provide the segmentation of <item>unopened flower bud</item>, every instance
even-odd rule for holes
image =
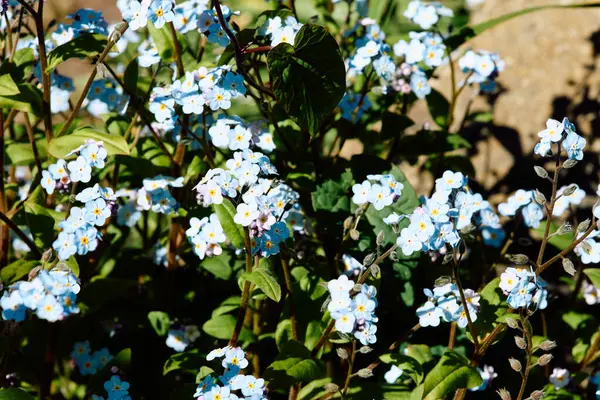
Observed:
[[[577,227],[577,231],[578,233],[582,233],[586,231],[589,227],[591,223],[591,221],[589,218],[579,223],[579,225]]]
[[[556,346],[556,342],[550,340],[546,340],[540,344],[540,349],[544,351],[549,351],[555,348]]]
[[[372,369],[367,368],[363,368],[358,371],[358,376],[361,378],[368,378],[373,376],[373,374]]]
[[[354,219],[351,215],[344,220],[344,225],[343,223],[344,230],[347,230],[351,228],[353,223]]]
[[[330,393],[337,393],[339,390],[339,386],[333,383],[327,383],[324,387],[327,392]]]
[[[399,257],[397,253],[394,250],[389,256],[390,260],[393,261],[398,261]]]
[[[367,346],[362,346],[359,350],[359,352],[363,354],[366,354],[370,353],[373,349],[371,347]]]
[[[562,261],[562,265],[564,269],[569,275],[574,276],[576,271],[573,263],[570,259],[566,258],[563,258]]]
[[[376,238],[376,242],[377,246],[381,246],[383,243],[385,239],[385,233],[384,231],[380,231],[377,236]]]
[[[545,179],[548,177],[548,172],[542,167],[538,166],[534,166],[535,173],[540,177],[540,178]]]
[[[573,167],[574,166],[578,163],[578,161],[573,159],[568,159],[570,160],[566,160],[562,165],[562,168],[568,169]]]
[[[529,260],[528,256],[527,256],[523,254],[507,254],[506,257],[508,260],[516,264],[523,265],[523,264],[527,264]]]
[[[356,292],[360,292],[362,289],[363,285],[361,284],[355,284],[353,287],[352,291]]]
[[[518,322],[515,319],[508,317],[507,316],[506,321],[507,325],[511,328],[513,329],[517,329],[519,326]]]
[[[497,393],[499,396],[501,400],[510,400],[512,399],[511,396],[510,392],[509,392],[504,388],[497,390]]]
[[[543,205],[547,202],[547,200],[544,194],[540,192],[536,189],[534,192],[534,199],[538,204]]]
[[[538,360],[538,365],[543,366],[547,365],[553,358],[552,354],[546,353],[548,354],[543,354]]]
[[[564,190],[563,195],[564,196],[569,196],[575,192],[578,188],[579,187],[575,184],[571,184]]]
[[[527,348],[527,342],[520,336],[515,336],[514,338],[516,346],[520,349],[522,349],[522,350]]]
[[[453,255],[452,253],[448,253],[444,256],[442,264],[446,264],[453,260]]]
[[[346,349],[340,347],[340,348],[335,349],[338,356],[339,357],[342,359],[347,359],[349,355],[348,354],[347,350],[344,350]]]
[[[585,253],[591,254],[593,251],[593,249],[590,243],[589,242],[584,240],[584,241],[580,243]]]
[[[105,79],[109,75],[106,67],[103,63],[99,63],[96,65],[97,73],[101,78]]]
[[[370,266],[375,260],[376,258],[376,254],[374,253],[369,253],[363,260],[363,265],[366,267]]]
[[[370,270],[373,277],[376,277],[380,275],[381,271],[380,267],[376,264],[372,264],[374,265],[371,265]]]
[[[535,390],[537,391],[532,392],[529,398],[531,400],[539,400],[543,398],[544,396],[544,391],[540,390]]]
[[[562,235],[573,232],[572,231],[572,227],[570,223],[566,222],[565,222],[557,229],[556,234],[557,235]]]
[[[363,207],[358,207],[355,211],[355,216],[357,216],[358,217],[363,215],[365,210],[364,209]]]
[[[351,230],[350,231],[350,236],[354,241],[358,241],[360,236],[359,232],[357,230],[353,229]]]
[[[52,258],[53,254],[53,250],[51,248],[47,250],[42,254],[41,262],[42,260],[42,263],[46,263],[50,261]]]
[[[516,359],[512,358],[510,358],[509,361],[511,368],[515,371],[519,372],[522,370],[522,366],[520,362]]]

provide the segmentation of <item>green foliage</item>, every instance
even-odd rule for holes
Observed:
[[[443,128],[447,128],[447,121],[450,110],[450,104],[448,101],[441,93],[434,89],[432,89],[431,93],[427,97],[427,102],[429,109],[429,111],[434,121],[439,127]]]
[[[256,285],[264,294],[275,302],[280,302],[282,293],[281,288],[276,278],[269,269],[260,266],[253,269],[252,272],[243,274],[242,277]]]
[[[233,333],[236,322],[236,318],[232,315],[226,314],[222,315],[214,316],[203,325],[202,329],[209,335],[218,339],[230,339]],[[244,326],[241,331],[240,338],[243,341],[253,341],[255,338],[251,331]]]
[[[470,360],[451,350],[447,350],[437,364],[427,375],[424,382],[424,400],[435,400],[440,399],[459,388],[471,388],[481,385],[482,379],[476,368],[470,365]]]
[[[26,276],[31,270],[40,264],[38,260],[28,261],[21,259],[19,259],[10,264],[9,264],[0,270],[0,279],[4,285],[8,285],[13,283],[21,279]]]
[[[197,349],[193,350],[175,354],[168,358],[163,367],[163,375],[167,375],[169,372],[176,371],[188,372],[194,375],[198,365],[202,363],[204,359],[199,353]]]
[[[29,394],[21,389],[13,388],[4,388],[0,390],[0,400],[32,400],[35,398]]]
[[[234,222],[234,217],[236,213],[234,205],[228,200],[224,198],[222,204],[214,204],[213,207],[227,237],[236,248],[244,248],[244,228]]]
[[[311,358],[309,350],[300,343],[293,340],[289,340],[270,366],[264,371],[263,376],[266,381],[269,382],[269,387],[275,388],[288,386],[294,383],[305,383],[323,377],[324,373],[324,368],[321,361]]]
[[[230,265],[230,259],[229,255],[225,253],[219,256],[207,258],[200,263],[200,266],[208,271],[216,277],[220,279],[227,280],[231,277],[232,273],[232,269]]]
[[[321,210],[333,212],[338,212],[349,211],[350,207],[350,202],[347,194],[354,182],[351,170],[346,170],[341,176],[339,181],[329,180],[318,186],[315,192],[311,193],[313,207],[316,211]]]
[[[422,366],[415,358],[406,355],[400,354],[385,354],[379,357],[381,361],[387,364],[391,364],[395,365],[403,371],[403,373],[411,377],[416,385],[420,385],[423,380],[424,374]]]
[[[345,69],[338,45],[334,38],[323,27],[307,24],[302,27],[296,36],[294,46],[285,43],[281,43],[268,53],[268,64],[273,83],[273,89],[279,103],[284,107],[286,111],[302,128],[307,130],[312,136],[316,135],[344,94],[345,88]]]
[[[85,33],[70,41],[59,46],[53,50],[48,54],[48,64],[46,70],[49,73],[59,65],[71,58],[79,58],[92,57],[103,52],[106,47],[108,42],[106,36],[99,34],[93,34]]]
[[[57,158],[64,158],[73,150],[84,144],[86,140],[94,140],[103,142],[103,146],[109,155],[129,155],[129,148],[127,143],[123,137],[102,132],[88,127],[83,127],[67,135],[55,138],[49,143],[48,148],[49,154]]]
[[[28,83],[17,84],[18,94],[4,95],[0,94],[0,108],[11,109],[17,110],[32,114],[36,116],[41,116],[41,103],[42,95],[40,90],[32,84]]]
[[[167,334],[170,327],[170,318],[168,314],[164,312],[158,311],[152,311],[148,313],[148,319],[156,333],[160,336],[164,336]]]
[[[595,287],[600,287],[600,269],[596,268],[588,268],[583,270],[583,273],[585,273]]]
[[[0,76],[0,96],[12,96],[17,95],[21,92],[18,87],[10,75],[6,74]]]

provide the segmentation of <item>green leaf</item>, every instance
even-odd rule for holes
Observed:
[[[570,246],[573,241],[573,232],[562,235],[555,235],[550,238],[548,242],[553,246],[559,250],[563,250]],[[546,220],[540,222],[540,226],[531,230],[537,237],[543,237],[545,232],[546,224]],[[550,234],[554,233],[558,230],[559,226],[552,222],[550,226]]]
[[[167,334],[170,327],[170,318],[168,314],[164,312],[158,311],[152,311],[148,313],[148,319],[156,333],[160,336],[164,336]]]
[[[205,359],[200,355],[196,349],[193,350],[172,355],[165,363],[163,367],[163,375],[165,375],[172,371],[181,370],[185,372],[195,373],[199,366]]]
[[[35,398],[26,392],[20,389],[14,388],[10,388],[6,389],[0,389],[0,400],[32,400]]]
[[[575,331],[582,328],[590,322],[594,320],[594,316],[592,315],[574,311],[568,311],[562,315],[562,320]]]
[[[211,273],[216,277],[220,279],[227,280],[231,277],[232,272],[232,268],[230,264],[230,257],[226,252],[216,257],[210,257],[203,260],[200,264],[201,267],[205,269]]]
[[[212,368],[204,366],[202,366],[196,376],[196,384],[197,384],[201,383],[204,378],[209,375],[215,372]]]
[[[352,176],[352,172],[348,169],[341,176],[340,181],[328,180],[316,188],[315,192],[311,193],[312,202],[315,211],[322,210],[332,212],[348,212],[350,209],[350,201],[348,197],[348,193],[354,182]]]
[[[403,371],[403,373],[411,377],[418,386],[422,381],[424,376],[422,367],[420,363],[414,358],[401,354],[385,354],[380,357],[381,361],[387,364],[391,364],[395,365]]]
[[[0,76],[0,96],[12,96],[17,95],[21,92],[18,87],[10,75],[8,74]]]
[[[517,17],[525,15],[530,13],[553,8],[575,8],[600,7],[600,2],[579,2],[581,3],[565,4],[567,5],[556,4],[544,5],[527,8],[506,14],[472,26],[467,26],[458,31],[458,32],[447,40],[446,43],[451,49],[455,49],[464,43],[487,30],[492,28],[502,23]]]
[[[231,202],[227,199],[223,199],[222,204],[213,204],[214,209],[223,228],[225,235],[227,236],[234,246],[240,249],[244,248],[244,228],[234,222],[234,217],[236,213],[236,210]]]
[[[598,268],[589,268],[583,270],[583,273],[585,273],[591,281],[594,286],[598,288],[600,288],[600,269]]]
[[[415,359],[422,365],[432,360],[432,355],[429,346],[422,344],[408,344],[405,350],[406,355]]]
[[[498,320],[507,314],[509,310],[505,297],[499,287],[500,282],[500,278],[496,278],[488,283],[480,293],[480,311],[477,315],[477,319],[474,323],[474,327],[480,341],[498,325]],[[472,339],[468,331],[467,335],[471,341]]]
[[[434,89],[433,88],[431,92],[427,97],[427,102],[430,113],[434,121],[438,126],[442,128],[446,128],[447,123],[447,119],[449,114],[450,105],[448,101],[441,93]]]
[[[311,358],[309,350],[300,343],[294,340],[289,340],[270,366],[263,372],[263,378],[269,382],[269,387],[277,388],[282,387],[286,387],[294,383],[300,383],[309,382],[324,377],[324,369],[322,363],[318,360]]]
[[[48,147],[49,154],[57,158],[64,158],[68,153],[82,145],[88,140],[102,141],[104,147],[109,155],[129,155],[129,148],[127,143],[123,137],[98,131],[89,127],[85,127],[75,131],[70,134],[52,139]]]
[[[41,116],[41,106],[42,94],[40,90],[32,84],[28,83],[17,84],[19,93],[14,95],[0,95],[0,108],[14,109],[32,114],[36,116]]]
[[[254,268],[254,270],[250,273],[245,273],[241,276],[245,279],[255,284],[258,288],[262,290],[264,294],[275,302],[279,302],[281,299],[281,288],[279,284],[276,279],[268,269],[263,267]]]
[[[137,93],[137,89],[139,72],[139,65],[137,59],[133,59],[128,65],[124,73],[123,83],[125,87],[127,93],[134,95]]]
[[[168,24],[166,24],[160,29],[155,28],[152,24],[148,24],[147,28],[158,50],[160,56],[163,62],[167,62],[173,59],[175,47],[172,34],[169,28]],[[177,39],[180,44],[182,52],[186,50],[187,46],[187,42],[185,38],[181,33],[177,32]]]
[[[470,360],[452,350],[447,350],[438,363],[427,375],[424,382],[424,400],[436,400],[444,398],[446,395],[460,388],[471,388],[479,386],[483,382],[478,370],[470,365]]]
[[[294,46],[286,43],[279,44],[268,53],[267,60],[274,92],[277,100],[296,123],[309,132],[311,136],[316,135],[323,124],[339,103],[345,92],[345,68],[338,44],[332,35],[328,33],[326,29],[317,25],[305,24],[299,31],[295,38]]]
[[[17,143],[13,142],[8,144],[6,150],[6,154],[12,165],[26,166],[36,162],[31,144],[27,143]],[[36,140],[36,145],[40,159],[43,161],[47,158],[47,140],[43,139]]]
[[[227,314],[223,315],[215,316],[203,324],[203,331],[209,335],[218,339],[229,340],[231,337],[235,328],[236,322],[236,318],[232,315]],[[250,341],[254,340],[254,336],[252,333],[247,327],[243,326],[240,335],[240,340],[245,341]]]
[[[394,138],[402,135],[407,128],[413,126],[414,122],[406,115],[398,114],[387,111],[383,113],[381,122],[382,126],[380,134],[382,140],[386,140]]]
[[[454,150],[471,148],[471,144],[465,139],[458,134],[452,134],[445,131],[420,131],[415,134],[405,136],[400,139],[397,146],[398,150],[398,154],[408,157],[415,157],[421,155],[431,155],[449,152]]]
[[[95,56],[103,52],[107,45],[108,41],[106,36],[98,34],[83,33],[74,39],[57,47],[48,54],[48,65],[45,72],[50,72],[60,64],[71,58],[82,58]]]
[[[13,283],[28,275],[31,270],[40,264],[39,260],[27,261],[21,259],[9,264],[0,271],[0,279],[6,286]]]

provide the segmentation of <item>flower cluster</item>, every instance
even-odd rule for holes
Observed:
[[[281,43],[293,44],[295,39],[296,35],[302,26],[293,16],[288,16],[283,20],[278,15],[272,18],[268,18],[266,22],[261,26],[257,32],[260,35],[265,37],[270,41],[270,46],[275,46]]]
[[[481,385],[470,389],[470,391],[481,391],[485,390],[490,387],[494,379],[498,377],[498,375],[492,366],[484,365],[483,368],[484,369],[478,368],[477,369],[483,381]]]
[[[51,38],[55,41],[57,46],[62,45],[85,33],[108,35],[108,25],[104,19],[101,12],[86,8],[87,9],[81,9],[67,17],[73,21],[70,25],[64,24],[58,24],[56,30],[52,33]]]
[[[4,320],[24,321],[26,315],[26,309],[32,310],[39,318],[52,322],[59,321],[72,314],[77,314],[79,309],[76,303],[77,295],[80,290],[79,279],[65,266],[61,264],[49,271],[40,270],[38,274],[29,281],[19,281],[11,285],[4,293],[0,301],[0,306],[2,310],[2,316]]]
[[[558,368],[554,368],[552,374],[549,376],[549,380],[556,390],[558,390],[568,385],[570,381],[570,372],[566,369]]]
[[[394,62],[390,56],[390,49],[389,45],[385,43],[385,33],[381,30],[380,26],[373,21],[368,19],[364,19],[359,21],[351,33],[356,36],[355,40],[356,50],[352,57],[348,59],[348,75],[352,77],[364,72],[365,68],[372,65],[374,72],[382,79],[389,80],[395,68]]]
[[[167,23],[175,21],[175,11],[174,13],[175,3],[173,0],[145,0],[140,3],[136,1],[129,1],[126,7],[122,8],[123,14],[123,18],[128,22],[131,29],[138,30],[146,26],[148,21],[152,22],[153,26],[158,29],[162,28]]]
[[[427,302],[416,310],[420,325],[423,327],[431,326],[435,327],[440,324],[440,319],[446,322],[456,322],[459,327],[463,328],[468,325],[468,318],[469,316],[472,322],[476,320],[480,304],[479,303],[480,297],[478,293],[471,289],[465,289],[464,294],[467,305],[465,310],[459,290],[456,284],[448,283],[442,286],[436,287],[432,290],[428,289],[424,289],[424,293],[429,298]],[[467,311],[469,314],[467,318]]]
[[[221,243],[223,243],[227,240],[222,227],[216,214],[212,213],[210,217],[206,217],[199,219],[194,217],[189,220],[190,228],[186,230],[186,235],[193,248],[194,251],[202,261],[205,257],[219,256],[222,252]]]
[[[68,111],[70,106],[69,102],[70,96],[75,90],[72,78],[61,75],[55,70],[50,74],[51,94],[51,113],[58,113]],[[38,81],[42,82],[41,64],[38,64],[34,69],[34,74]]]
[[[595,240],[600,233],[595,229],[591,234],[587,236],[585,240],[584,240],[575,247],[574,253],[579,256],[582,263],[585,264],[595,264],[600,263],[600,242]],[[577,236],[580,237],[585,233],[583,232],[578,232]]]
[[[342,118],[354,122],[358,121],[366,111],[368,111],[372,106],[371,102],[366,95],[362,95],[362,94],[351,91],[347,91],[344,95],[338,106],[342,112]]]
[[[524,268],[519,268],[509,267],[501,274],[499,286],[503,293],[508,296],[507,301],[510,307],[514,309],[523,308],[528,308],[534,305],[536,309],[545,309],[547,306],[547,290],[545,289],[546,283],[531,270]]]
[[[446,61],[446,47],[443,42],[443,38],[438,33],[430,32],[409,32],[410,43],[403,40],[398,41],[393,47],[395,55],[399,57],[403,57],[406,63],[411,66],[422,63],[428,67],[433,68],[441,65]]]
[[[409,217],[410,224],[400,232],[397,243],[405,255],[410,255],[414,252],[421,251],[439,252],[445,253],[447,244],[455,248],[460,241],[460,231],[473,225],[480,230],[485,244],[496,247],[501,245],[505,235],[500,223],[499,218],[487,201],[483,200],[481,194],[473,193],[468,186],[468,179],[461,173],[447,170],[443,173],[442,177],[436,180],[435,191],[431,198],[425,198],[422,205],[414,210]],[[396,225],[405,217],[392,213],[384,220],[387,224]]]
[[[390,174],[385,175],[368,175],[366,180],[359,184],[355,184],[352,188],[353,194],[352,200],[354,204],[361,205],[368,203],[372,205],[377,211],[381,210],[385,207],[390,205],[401,196],[404,185],[396,180],[394,176]]]
[[[220,109],[225,110],[231,108],[231,99],[245,95],[246,89],[242,76],[230,70],[230,67],[224,66],[209,69],[201,67],[192,72],[186,72],[185,77],[180,80],[176,80],[169,87],[154,87],[150,99],[150,110],[154,115],[156,120],[163,125],[165,130],[169,130],[174,127],[177,120],[175,106],[180,106],[184,114],[202,115],[205,104],[213,111]]]
[[[215,124],[208,129],[212,144],[219,148],[232,150],[232,151],[249,149],[252,145],[257,147],[266,152],[274,151],[275,147],[272,134],[266,130],[261,128],[259,124],[249,124],[238,117],[229,117],[224,115],[220,115]]]
[[[584,298],[588,305],[593,305],[600,304],[600,289],[584,280],[582,285],[582,289]]]
[[[88,112],[94,116],[99,117],[113,111],[120,113],[124,112],[128,103],[128,96],[124,95],[122,87],[113,79],[101,79],[93,81],[88,95],[84,104]]]
[[[556,142],[558,150],[560,150],[559,145],[566,152],[569,159],[579,161],[583,160],[583,151],[586,145],[586,140],[577,134],[575,126],[565,117],[562,122],[552,119],[548,119],[546,123],[546,128],[538,133],[540,141],[534,148],[535,153],[543,157],[552,155],[552,144]]]
[[[168,176],[158,175],[153,178],[147,178],[143,180],[143,188],[137,192],[137,199],[136,203],[138,208],[145,211],[151,210],[156,213],[168,214],[178,210],[179,204],[169,191],[169,187],[178,188],[183,187],[183,177],[175,178]]]
[[[76,342],[72,351],[71,356],[79,370],[80,374],[84,376],[87,375],[94,375],[100,369],[107,365],[112,360],[112,356],[107,348],[103,348],[92,353],[91,353],[89,341],[85,341],[81,342]]]
[[[239,372],[248,366],[248,361],[245,357],[244,351],[238,347],[227,346],[227,347],[216,349],[210,352],[207,356],[208,361],[222,358],[221,366],[225,369],[223,374],[216,379],[211,375],[207,375],[197,388],[194,397],[204,400],[232,400],[236,399],[261,400],[266,398],[266,389],[264,379],[255,377],[251,375],[245,375]]]
[[[418,24],[423,29],[431,29],[440,19],[440,17],[453,17],[454,15],[453,11],[436,1],[428,3],[423,3],[419,0],[412,0],[409,4],[403,15],[414,23]]]
[[[237,204],[234,222],[245,227],[249,227],[253,254],[260,253],[264,258],[279,252],[280,246],[290,235],[286,222],[290,223],[295,231],[303,230],[303,220],[298,203],[298,194],[287,186],[264,177],[276,174],[276,170],[267,157],[261,153],[248,150],[234,153],[234,157],[226,162],[227,170],[219,168],[210,170],[195,188],[198,193],[198,201],[206,207],[211,204],[222,204],[225,196],[233,200]]]
[[[378,320],[374,312],[377,305],[376,295],[377,291],[375,287],[366,284],[360,285],[360,291],[352,298],[352,294],[355,289],[355,283],[345,275],[341,275],[339,278],[329,281],[327,286],[331,297],[331,300],[327,306],[332,318],[336,321],[335,326],[338,332],[346,334],[352,334],[364,345],[374,344],[377,340],[376,336],[377,328],[376,324]]]
[[[176,330],[173,326],[169,329],[166,341],[166,345],[174,350],[178,352],[183,352],[187,347],[195,342],[200,335],[197,325],[186,325],[179,327],[178,326]]]
[[[48,194],[52,194],[55,189],[63,192],[67,192],[71,182],[79,182],[88,183],[91,179],[92,168],[96,168],[100,169],[104,168],[107,152],[102,142],[91,140],[87,140],[84,145],[80,146],[66,155],[66,157],[77,155],[76,159],[67,163],[64,159],[58,159],[56,163],[49,166],[47,170],[42,171],[41,186],[45,189]]]
[[[75,196],[75,200],[85,204],[82,208],[75,206],[71,207],[68,218],[59,223],[59,227],[62,229],[52,247],[57,251],[59,259],[65,260],[75,254],[84,255],[96,249],[101,235],[97,228],[105,225],[107,221],[112,215],[116,207],[116,196],[111,188],[104,188],[96,184],[93,186],[85,189]]]
[[[492,92],[496,86],[496,81],[498,74],[504,70],[504,62],[497,53],[493,53],[485,51],[476,51],[468,50],[459,60],[458,64],[463,73],[467,74],[466,84],[479,84],[480,91],[485,92]]]
[[[109,380],[104,383],[104,388],[109,396],[105,400],[131,400],[129,393],[130,384],[126,381],[122,381],[119,376],[113,375]],[[92,400],[104,400],[104,397],[97,395],[92,395]]]
[[[520,210],[526,227],[535,228],[539,227],[541,221],[544,217],[543,208],[540,204],[535,201],[534,191],[530,190],[528,191],[519,189],[507,199],[507,201],[498,205],[498,211],[504,216],[515,216]]]
[[[357,260],[353,257],[345,253],[342,257],[342,261],[344,265],[345,269],[345,274],[350,277],[357,276],[364,270],[364,266]]]
[[[209,42],[217,44],[225,48],[228,45],[230,40],[226,33],[223,29],[219,21],[218,16],[215,10],[204,10],[199,17],[197,25],[199,31],[206,35]],[[229,8],[225,6],[221,6],[224,19],[228,25],[232,14],[233,14]],[[229,27],[230,31],[231,27]]]

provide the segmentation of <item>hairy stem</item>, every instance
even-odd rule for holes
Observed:
[[[293,288],[289,265],[288,258],[282,254],[280,258],[284,275],[285,282],[288,293],[289,300],[290,306],[290,318],[292,339],[297,340],[298,338],[296,317],[295,316],[295,310],[293,294]]]
[[[240,308],[233,333],[229,345],[233,347],[236,346],[242,329],[246,311],[248,305],[248,301],[251,285],[250,281],[246,280],[243,288]],[[252,253],[250,237],[248,228],[246,227],[244,231],[245,258],[246,264],[246,273],[252,273]]]
[[[347,392],[350,386],[351,381],[352,377],[352,371],[353,371],[356,354],[356,339],[352,339],[352,347],[350,356],[348,364],[348,369],[346,377],[344,386],[342,390],[342,397],[345,398]]]
[[[471,318],[470,313],[460,278],[460,273],[459,275],[458,269],[462,253],[457,263],[453,256],[453,266],[452,270],[455,280],[457,284],[463,307],[467,320],[469,329],[473,340],[476,352],[478,351],[480,346],[476,332]]]
[[[557,200],[556,196],[558,184],[558,178],[561,167],[560,162],[560,141],[557,145],[558,149],[556,156],[555,166],[554,177],[552,181],[552,193],[550,202],[546,212],[548,212],[546,225],[544,235],[539,252],[536,263],[537,267],[541,265],[547,243],[550,237],[550,229],[553,211]]]

